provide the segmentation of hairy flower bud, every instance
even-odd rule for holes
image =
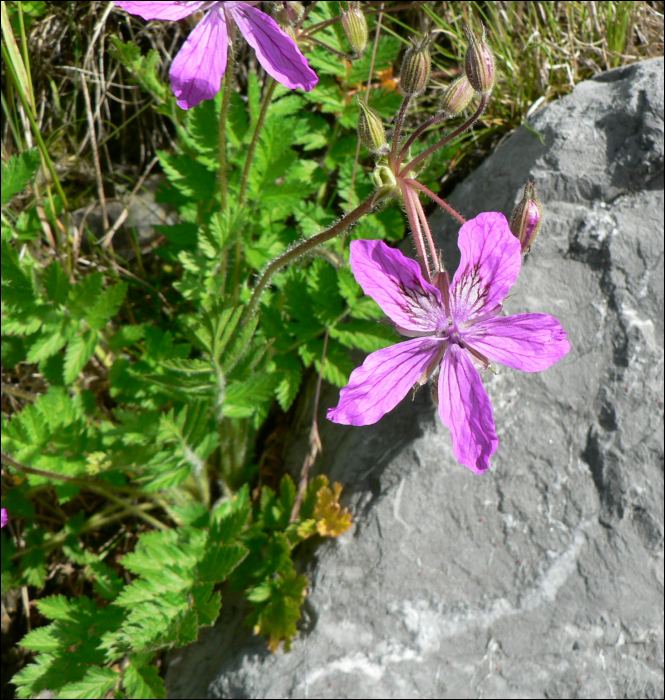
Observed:
[[[468,79],[474,90],[482,94],[490,93],[494,85],[495,73],[495,69],[494,58],[491,50],[485,41],[486,36],[484,27],[480,40],[468,26],[466,30],[469,45],[465,59],[465,68]]]
[[[378,113],[369,107],[361,96],[359,95],[357,100],[359,108],[358,129],[358,133],[362,143],[370,152],[379,154],[386,153],[388,149],[383,126],[382,121]]]
[[[469,104],[475,93],[474,89],[465,74],[450,84],[443,96],[439,107],[441,111],[452,117],[457,115],[463,111]]]
[[[411,45],[407,50],[404,56],[401,72],[400,88],[405,95],[413,96],[418,95],[423,92],[430,78],[431,66],[431,58],[428,46],[430,38],[426,37],[421,40],[411,39]]]
[[[362,56],[366,48],[368,40],[368,28],[366,19],[364,14],[359,7],[359,2],[349,3],[348,11],[342,13],[342,25],[347,38],[353,50],[357,56]]]
[[[542,206],[536,194],[534,182],[528,182],[525,187],[524,194],[522,199],[515,208],[511,217],[510,226],[511,232],[520,240],[522,253],[530,252],[529,251],[539,230],[542,220]]]
[[[275,13],[275,18],[282,27],[296,25],[301,18],[304,12],[304,7],[302,2],[288,0],[290,1],[286,1],[277,3],[278,7]]]

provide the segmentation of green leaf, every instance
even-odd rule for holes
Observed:
[[[109,348],[112,350],[118,350],[124,348],[129,347],[139,341],[144,336],[145,330],[145,326],[138,324],[140,325],[130,325],[119,328],[109,341]]]
[[[216,189],[216,176],[211,171],[188,155],[184,154],[169,154],[163,151],[158,151],[160,163],[165,172],[170,183],[186,198],[196,201],[205,201],[213,199]]]
[[[108,668],[102,668],[94,666],[89,668],[82,680],[64,685],[60,690],[59,694],[54,697],[58,698],[67,699],[95,700],[104,698],[114,687],[120,676],[118,672]]]
[[[227,388],[222,411],[223,415],[232,418],[242,418],[251,416],[266,402],[271,398],[279,378],[274,374],[265,374],[256,374],[246,380],[232,383]]]
[[[59,594],[44,598],[36,600],[37,609],[43,616],[53,620],[66,620],[71,618],[71,612],[77,607],[66,596]],[[49,629],[47,628],[37,628],[40,629]]]
[[[78,376],[81,371],[93,355],[97,346],[98,338],[98,331],[90,330],[76,336],[69,343],[65,355],[64,363],[63,378],[66,384],[71,384]]]
[[[26,358],[28,362],[36,363],[46,359],[56,354],[67,342],[69,335],[66,329],[66,324],[62,322],[55,327],[51,327],[43,328],[41,334],[32,345],[29,350]]]
[[[70,287],[69,281],[60,264],[53,262],[46,269],[43,275],[42,280],[47,293],[48,298],[57,305],[64,305],[67,299]]]
[[[386,324],[379,323],[375,321],[353,320],[339,325],[331,330],[331,337],[339,340],[341,344],[352,349],[357,348],[368,353],[387,347],[399,341],[399,337],[392,327]]]
[[[3,162],[1,168],[1,179],[2,183],[1,194],[1,203],[4,207],[17,194],[22,192],[35,175],[41,162],[38,148],[32,148],[18,155],[11,156],[7,162]]]
[[[302,379],[302,375],[303,369],[301,361],[293,355],[281,354],[274,357],[272,366],[274,370],[280,377],[279,383],[276,389],[276,397],[281,407],[285,412],[291,406],[298,392]]]
[[[105,326],[109,319],[117,313],[124,300],[127,290],[127,284],[123,282],[107,288],[97,299],[90,309],[86,316],[86,320],[89,326],[94,329],[101,329]]]
[[[161,62],[161,58],[157,50],[151,49],[146,56],[141,56],[139,48],[135,42],[122,43],[117,37],[111,35],[110,39],[115,49],[108,52],[130,70],[138,83],[145,89],[157,98],[158,102],[164,102],[170,99],[171,95],[170,88],[158,79],[157,69]]]
[[[23,637],[20,643],[22,647],[34,651],[45,653],[58,651],[61,647],[61,642],[56,633],[55,627],[51,625],[45,627],[41,627],[31,631]]]
[[[239,544],[220,544],[213,546],[209,546],[207,550],[204,558],[199,566],[199,574],[200,580],[207,582],[218,583],[224,581],[240,562],[247,556],[248,552],[247,548],[243,545]]]
[[[123,686],[126,692],[126,696],[130,698],[139,698],[149,700],[166,698],[166,693],[163,679],[159,675],[159,671],[156,667],[144,665],[140,666],[131,661],[125,668],[123,676]]]

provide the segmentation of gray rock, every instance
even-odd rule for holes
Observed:
[[[663,697],[663,59],[653,59],[579,84],[572,94],[542,109],[455,191],[449,201],[468,218],[488,209],[510,213],[527,178],[535,179],[545,210],[545,224],[505,308],[508,314],[533,311],[555,314],[567,330],[573,350],[560,362],[542,374],[525,374],[505,368],[483,379],[493,404],[500,444],[487,474],[478,477],[454,461],[448,430],[441,425],[426,391],[408,399],[376,425],[358,429],[325,422],[325,409],[337,402],[337,391],[327,392],[319,417],[325,452],[318,468],[343,484],[356,521],[351,532],[320,547],[308,570],[312,583],[303,630],[291,653],[270,655],[262,642],[241,629],[241,607],[228,600],[220,624],[205,633],[200,642],[172,655],[167,674],[169,697],[295,698],[520,697]],[[432,224],[454,270],[457,225],[435,214]],[[293,467],[301,463],[306,433],[290,448]]]

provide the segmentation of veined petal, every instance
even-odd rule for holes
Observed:
[[[490,319],[477,324],[462,334],[464,341],[492,360],[515,369],[530,372],[535,372],[547,369],[569,352],[570,348],[566,332],[558,321],[550,315],[537,313],[530,313]]]
[[[318,78],[295,43],[278,25],[270,16],[246,3],[238,2],[225,2],[225,8],[232,16],[249,45],[253,47],[260,63],[269,75],[289,89],[301,88],[305,91],[311,91],[318,84]]]
[[[477,474],[481,474],[488,469],[490,456],[497,450],[498,443],[490,400],[483,386],[480,376],[467,352],[457,345],[451,344],[442,360],[438,382],[439,414],[443,423],[450,429],[454,454],[457,460]]]
[[[350,261],[354,276],[366,294],[372,297],[391,320],[399,327],[407,331],[432,332],[445,327],[446,320],[440,292],[423,278],[419,266],[415,261],[405,257],[399,250],[392,249],[380,240],[358,240],[352,242],[350,248]]]
[[[504,300],[517,277],[521,267],[521,249],[519,241],[511,232],[507,221],[503,214],[494,211],[481,214],[461,227],[458,242],[461,253],[461,260],[451,286],[451,313],[459,326],[488,310],[494,308]]]
[[[418,338],[402,342],[370,354],[362,365],[353,371],[348,385],[341,390],[338,407],[329,409],[327,416],[329,420],[338,423],[357,426],[374,424],[384,415],[390,411],[404,398],[417,382],[440,347],[442,341]]]
[[[170,0],[138,1],[125,1],[115,0],[115,4],[131,14],[137,15],[146,20],[158,19],[176,21],[184,18],[192,14],[209,3],[205,0],[201,1],[181,2]]]
[[[170,74],[172,88],[177,98],[177,105],[186,110],[198,105],[203,99],[212,99],[219,91],[227,63],[228,41],[225,17],[221,9],[213,7],[191,33],[172,63]]]

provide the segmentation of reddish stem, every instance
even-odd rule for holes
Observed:
[[[398,180],[404,200],[406,211],[411,227],[413,237],[420,260],[421,267],[426,278],[430,283],[432,279],[427,253],[425,247],[419,219],[413,199],[415,195],[409,187],[404,185],[402,181]]]
[[[458,221],[462,225],[466,223],[466,220],[444,200],[439,197],[426,186],[414,179],[410,178],[404,178],[404,181],[408,184],[422,191]]]
[[[426,240],[428,244],[432,258],[435,273],[439,273],[439,263],[437,254],[431,231],[421,202],[418,193],[412,192],[414,206],[421,222],[423,228],[425,232]]]
[[[448,117],[448,113],[444,112],[431,118],[419,126],[409,138],[402,149],[401,149],[397,163],[397,168],[399,168],[409,148],[418,137],[429,127]]]
[[[457,129],[429,148],[415,158],[408,164],[404,168],[399,174],[400,177],[405,177],[408,172],[419,164],[432,153],[448,143],[472,126],[475,121],[480,118],[488,103],[488,95],[483,95],[479,107],[469,120],[463,124]]]

